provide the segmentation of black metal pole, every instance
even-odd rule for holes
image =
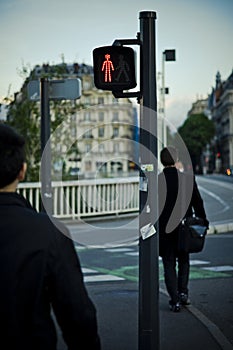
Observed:
[[[50,216],[52,214],[53,210],[52,194],[51,175],[51,155],[50,132],[50,119],[49,96],[49,82],[47,78],[41,78],[40,87],[41,85],[41,157],[42,155],[41,162],[41,183],[42,205],[42,210],[47,212]]]
[[[139,350],[158,350],[160,347],[159,324],[159,280],[158,257],[158,227],[155,234],[152,229],[156,221],[158,209],[157,208],[157,113],[156,76],[155,41],[155,28],[156,12],[142,11],[139,16],[140,22],[140,31],[141,47],[140,62],[141,66],[140,71],[141,87],[142,97],[140,109],[140,157],[139,161],[141,166],[140,177],[140,201],[139,232],[140,236],[139,241]],[[152,231],[150,236],[146,238],[142,236],[142,230],[150,225]]]

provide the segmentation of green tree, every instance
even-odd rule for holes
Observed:
[[[200,161],[201,157],[203,151],[207,145],[211,141],[215,134],[215,127],[213,121],[209,119],[205,114],[193,114],[188,117],[183,124],[178,130],[178,132],[182,138],[190,154],[192,160],[194,170],[198,164],[199,167],[201,163]]]
[[[14,102],[11,103],[8,114],[8,123],[15,128],[18,132],[24,136],[26,143],[26,158],[28,166],[26,181],[39,181],[39,168],[41,152],[40,151],[40,133],[39,128],[40,118],[38,106],[35,102],[28,101],[26,97],[26,93],[23,89]]]
[[[30,65],[24,65],[19,72],[22,78],[24,78],[24,83],[20,91],[16,96],[14,100],[10,105],[8,113],[8,123],[16,129],[19,133],[23,135],[26,141],[26,156],[28,167],[26,181],[39,181],[39,176],[41,156],[40,125],[40,104],[37,102],[32,102],[28,100],[27,93],[27,85],[30,80],[39,78],[35,74],[35,70],[30,71]],[[66,120],[84,106],[80,104],[76,105],[73,101],[63,101],[50,101],[51,131],[51,135],[57,127],[65,120]],[[67,68],[65,63],[61,63],[63,64],[50,67],[49,65],[43,65],[44,69],[40,77],[46,77],[51,79],[56,78],[56,79],[61,78],[67,73]],[[69,136],[69,131],[66,129],[67,139]]]

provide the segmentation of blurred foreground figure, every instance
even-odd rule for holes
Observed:
[[[97,330],[96,310],[86,291],[79,261],[72,241],[66,228],[59,222],[54,225],[46,213],[37,213],[31,206],[27,200],[16,192],[18,182],[24,179],[26,168],[24,149],[24,139],[8,126],[0,124],[0,277],[1,281],[0,294],[0,338],[5,350],[55,350],[57,341],[56,329],[51,312],[52,310],[61,329],[64,340],[69,350],[87,349],[100,350],[100,342]]]

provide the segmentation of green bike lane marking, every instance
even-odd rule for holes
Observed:
[[[94,266],[96,267],[91,266],[91,268],[98,272],[104,274],[117,276],[133,282],[138,282],[138,267],[139,266],[135,265],[133,266],[122,266],[122,267],[110,270],[105,268],[99,267]],[[232,275],[228,273],[211,271],[201,269],[201,268],[194,267],[190,267],[190,279],[197,279],[218,278],[227,278],[232,277]],[[163,267],[160,263],[159,266],[159,280],[162,281],[164,280],[164,276]],[[90,267],[86,266],[84,267],[90,268]]]
[[[138,265],[131,265],[123,266],[116,268],[112,269],[108,269],[103,267],[95,266],[99,263],[97,261],[90,265],[85,262],[82,265],[82,267],[94,269],[96,272],[104,274],[109,275],[117,276],[133,282],[138,282],[138,272],[139,268]],[[190,277],[189,275],[190,280],[194,279],[223,278],[228,278],[232,277],[232,273],[228,273],[226,272],[209,270],[199,266],[197,267],[191,264],[190,269]],[[162,262],[159,262],[159,280],[162,281],[164,280],[164,274]],[[76,249],[80,255],[89,249],[84,248],[86,247],[81,248],[76,246]],[[114,253],[114,258],[121,257],[121,255],[115,255]]]

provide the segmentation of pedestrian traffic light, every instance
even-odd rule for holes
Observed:
[[[95,86],[99,89],[106,90],[115,91],[119,91],[128,90],[136,87],[135,66],[135,56],[133,48],[122,46],[116,46],[106,46],[95,48],[93,51],[94,79]]]

